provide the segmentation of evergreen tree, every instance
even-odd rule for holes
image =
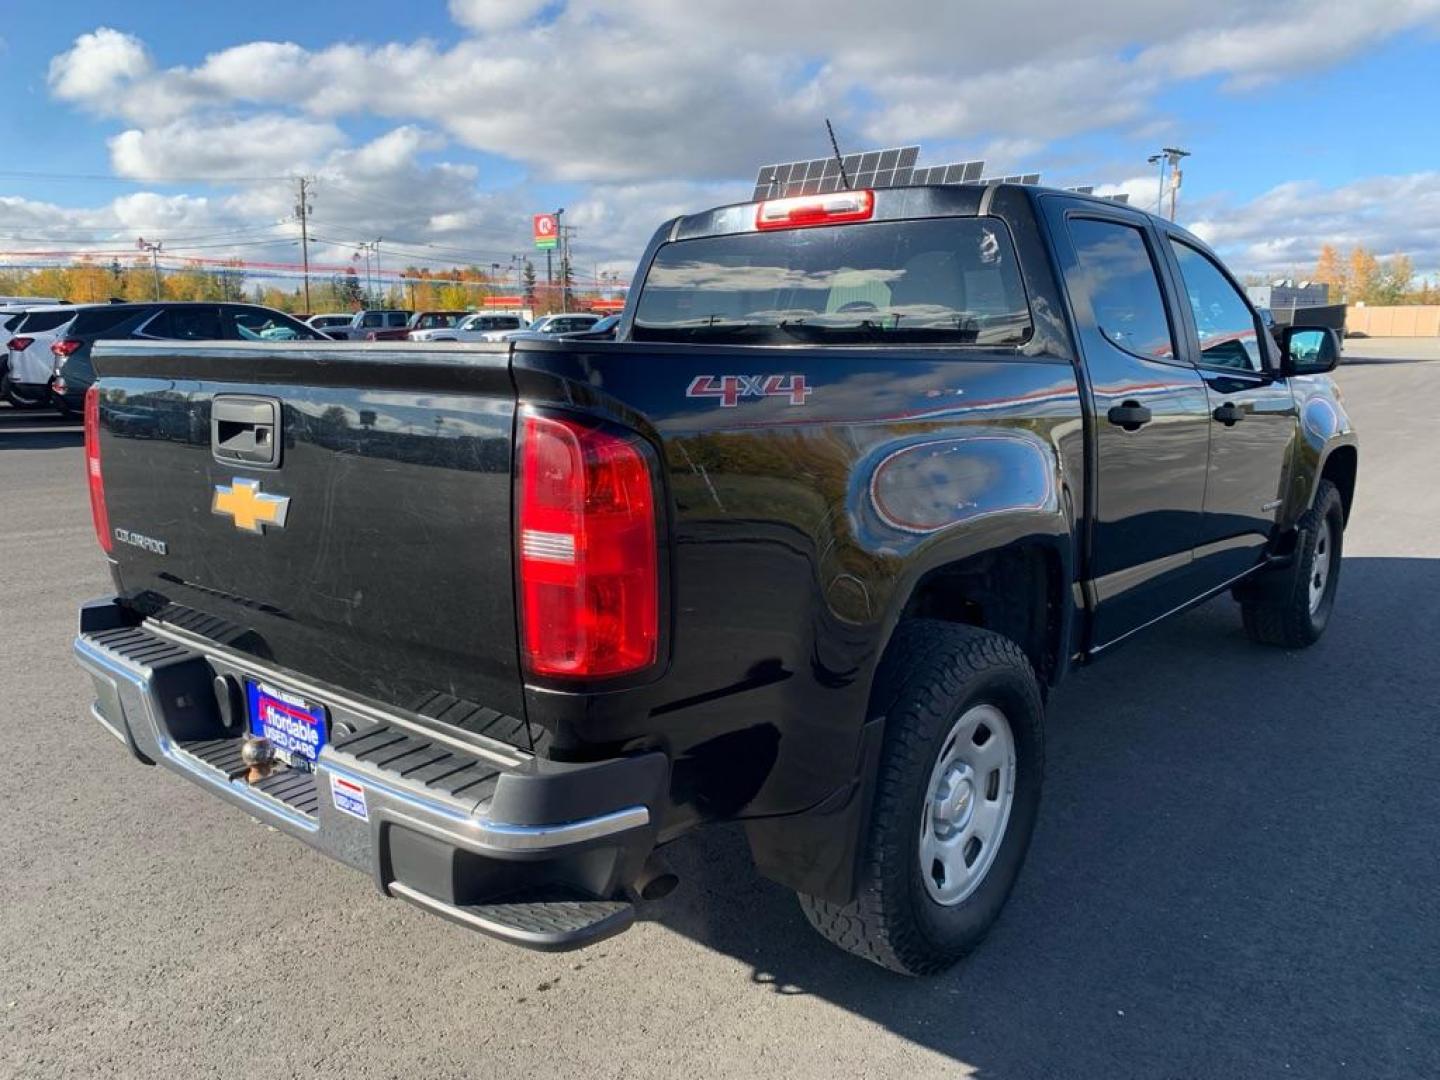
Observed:
[[[340,279],[339,286],[341,304],[348,308],[362,308],[365,303],[365,295],[357,274],[353,267],[348,267]]]
[[[528,258],[524,260],[522,272],[523,294],[523,301],[525,306],[534,307],[536,296],[536,285],[537,277],[535,268],[532,262]]]

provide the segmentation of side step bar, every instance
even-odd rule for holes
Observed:
[[[621,933],[634,923],[636,906],[628,900],[597,900],[563,890],[552,890],[489,903],[454,905],[440,901],[404,884],[392,882],[390,892],[423,909],[463,926],[512,943],[540,951],[567,951],[587,946]]]

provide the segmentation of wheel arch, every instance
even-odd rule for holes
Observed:
[[[1319,473],[1319,480],[1329,480],[1335,485],[1341,496],[1345,521],[1348,525],[1353,505],[1358,471],[1358,447],[1353,441],[1334,446],[1324,457]]]

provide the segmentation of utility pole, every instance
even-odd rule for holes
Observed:
[[[1174,147],[1162,149],[1171,171],[1170,182],[1170,207],[1169,220],[1174,221],[1176,217],[1178,194],[1182,180],[1182,173],[1180,167],[1181,159],[1191,156],[1189,151]]]
[[[569,311],[572,299],[572,288],[574,276],[574,269],[571,256],[570,241],[571,235],[576,231],[575,227],[559,225],[558,229],[560,240],[561,262],[561,273],[562,311]]]
[[[311,302],[308,255],[308,217],[311,210],[308,200],[307,187],[312,182],[311,178],[302,176],[296,178],[298,193],[296,208],[302,235],[302,249],[304,308],[306,315],[311,314]]]
[[[554,304],[554,284],[552,264],[552,256],[553,248],[546,248],[547,288],[547,303]],[[563,263],[564,226],[563,221],[564,207],[557,209],[555,214],[557,235],[560,241],[562,253],[562,267]],[[562,302],[561,310],[565,310],[566,305]]]
[[[382,237],[377,237],[373,242],[376,288],[381,291],[379,306],[383,307],[386,306],[386,298],[383,292],[384,288],[381,270],[381,261],[380,248]]]
[[[519,254],[512,254],[510,259],[511,265],[515,271],[517,284],[517,293],[521,298],[521,303],[523,306],[523,296],[524,292],[523,281],[523,272],[525,260],[523,256]],[[548,257],[549,253],[547,250],[547,277],[548,275]]]
[[[161,280],[158,265],[158,254],[163,247],[163,242],[148,242],[142,237],[137,242],[137,247],[150,253],[152,260],[152,269],[154,280],[154,293],[157,301],[162,298]]]
[[[375,302],[375,286],[378,279],[379,246],[380,237],[373,241],[368,242],[362,241],[359,245],[358,254],[364,255],[366,274],[366,306],[384,306]],[[372,275],[372,253],[375,259],[375,269]]]

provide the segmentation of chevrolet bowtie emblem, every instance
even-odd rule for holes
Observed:
[[[231,517],[236,528],[263,536],[265,525],[284,528],[290,498],[260,492],[259,481],[235,478],[230,485],[216,484],[211,511],[218,515]]]

